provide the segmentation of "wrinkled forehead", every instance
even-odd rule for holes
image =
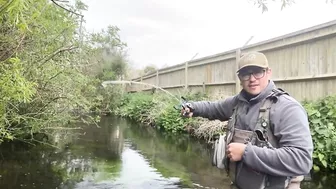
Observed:
[[[250,73],[259,72],[263,70],[265,68],[263,68],[256,66],[247,66],[249,67],[242,68],[239,72],[238,74],[246,73]]]

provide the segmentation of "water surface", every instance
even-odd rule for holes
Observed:
[[[80,189],[137,188],[141,189],[168,188],[217,188],[228,189],[230,183],[224,172],[211,166],[211,149],[204,144],[185,135],[176,136],[160,133],[153,129],[140,126],[133,122],[114,117],[104,117],[99,128],[95,126],[85,126],[82,130],[61,131],[55,134],[56,144],[60,149],[50,148],[38,146],[28,149],[14,145],[2,146],[0,157],[1,161],[0,168],[0,188],[14,189],[18,188],[57,189]],[[312,181],[303,184],[302,189],[311,189],[320,188],[331,189],[336,183],[334,177],[323,175],[313,175]]]

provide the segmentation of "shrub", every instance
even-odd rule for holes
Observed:
[[[314,170],[327,169],[336,170],[336,128],[335,130],[336,122],[336,96],[328,96],[328,97],[315,101],[310,102],[306,101],[303,104],[308,114],[311,132],[313,140],[314,148],[313,159],[314,157]]]
[[[125,95],[121,102],[119,107],[116,109],[115,113],[118,115],[129,118],[136,121],[157,127],[159,129],[169,132],[176,133],[186,131],[188,126],[194,125],[196,121],[193,119],[187,119],[180,116],[180,112],[173,107],[179,104],[177,100],[166,95],[162,95],[162,93],[149,94],[143,93],[133,93]],[[197,93],[193,95],[186,95],[188,99],[197,100],[202,99],[201,94]]]
[[[129,94],[125,95],[120,104],[120,107],[117,108],[115,112],[119,115],[125,117],[127,117],[131,119],[136,121],[140,121],[142,123],[147,123],[151,125],[152,121],[149,117],[150,111],[152,111],[154,104],[152,95],[148,95],[143,93],[132,93],[134,94]]]

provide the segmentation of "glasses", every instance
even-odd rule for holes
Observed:
[[[266,70],[264,69],[262,70],[261,70],[250,72],[243,72],[238,74],[238,76],[240,79],[241,80],[245,81],[250,80],[251,76],[252,75],[253,75],[255,79],[259,79],[265,76],[265,74]]]

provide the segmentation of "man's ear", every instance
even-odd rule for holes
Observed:
[[[271,78],[272,74],[272,69],[270,68],[268,68],[267,71],[268,78]]]

